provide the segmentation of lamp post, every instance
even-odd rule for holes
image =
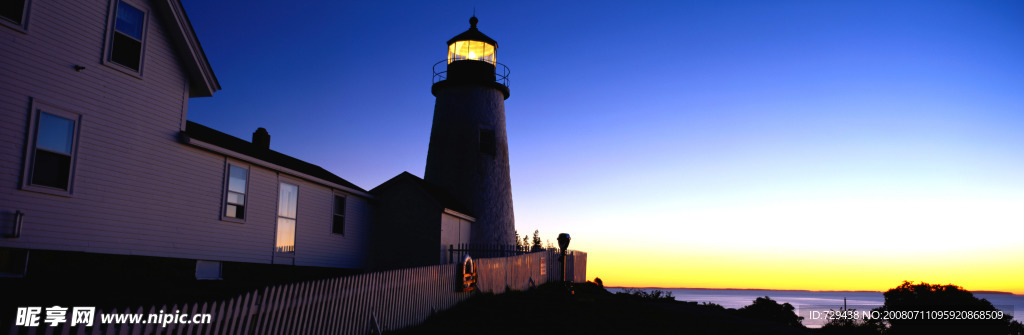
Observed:
[[[567,282],[566,277],[566,256],[568,248],[571,238],[569,234],[565,233],[558,234],[557,240],[560,248],[561,255],[560,253],[559,261],[561,262],[562,272],[561,270],[563,284]]]

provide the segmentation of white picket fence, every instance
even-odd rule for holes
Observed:
[[[266,287],[259,292],[251,292],[226,301],[200,303],[183,306],[154,306],[147,309],[98,311],[92,326],[71,326],[69,321],[54,327],[43,325],[36,327],[18,326],[12,322],[8,334],[313,334],[368,334],[375,330],[395,330],[421,323],[433,313],[445,310],[468,298],[473,293],[457,291],[456,264],[448,264],[370,273],[352,276]],[[480,259],[475,261],[478,274],[478,292],[502,293],[507,289],[522,290],[553,280],[559,280],[561,271],[557,252],[547,251],[511,257]],[[141,313],[144,321],[148,315],[165,314],[193,315],[207,312],[213,317],[209,324],[101,324],[100,313]],[[567,257],[568,279],[576,281],[586,281],[586,253],[574,251]]]

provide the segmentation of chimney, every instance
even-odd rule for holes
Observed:
[[[268,132],[265,128],[260,127],[253,133],[252,142],[257,148],[269,150],[270,140],[270,136]]]

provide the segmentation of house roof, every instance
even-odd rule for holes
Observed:
[[[254,158],[305,174],[332,183],[364,193],[365,190],[332,173],[321,167],[260,146],[191,121],[187,121],[186,129],[183,133],[182,141],[189,144],[193,139],[207,143],[242,155]]]
[[[174,29],[168,29],[176,51],[183,64],[189,80],[189,97],[210,97],[215,92],[221,89],[220,85],[209,63],[192,26],[179,0],[155,0],[160,9],[155,11],[162,22],[167,26]]]
[[[402,173],[370,190],[370,194],[376,194],[385,188],[391,187],[399,183],[403,183],[414,185],[422,190],[441,206],[454,211],[471,216],[475,216],[469,209],[457,200],[449,193],[441,187],[425,180],[408,172],[402,172]]]

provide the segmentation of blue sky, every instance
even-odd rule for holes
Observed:
[[[445,57],[447,39],[466,30],[475,7],[480,30],[499,42],[497,60],[510,68],[510,96],[506,106],[517,230],[538,230],[551,241],[559,231],[573,233],[574,245],[594,253],[641,254],[653,249],[686,258],[716,248],[739,250],[752,245],[776,251],[815,250],[835,245],[866,251],[957,250],[959,244],[980,256],[994,248],[1015,248],[1024,234],[1024,21],[1024,3],[1013,1],[804,1],[560,2],[457,1],[438,4],[411,2],[302,2],[286,6],[264,2],[183,0],[187,12],[223,88],[212,97],[190,100],[189,119],[248,140],[257,126],[269,129],[273,149],[322,166],[368,190],[403,171],[423,175],[434,99],[430,92],[431,66]],[[919,226],[939,227],[909,246],[862,231],[912,233]],[[628,265],[602,264],[595,255],[592,269],[615,273]],[[1019,255],[1003,262],[1024,262]],[[935,281],[960,278],[938,275]]]

